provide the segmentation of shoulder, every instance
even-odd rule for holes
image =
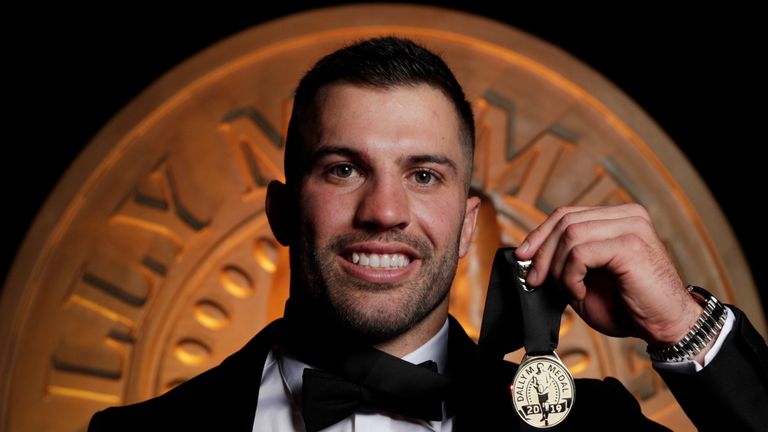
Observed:
[[[108,431],[162,430],[190,428],[194,430],[211,427],[215,429],[222,429],[222,419],[229,419],[235,423],[247,423],[250,416],[251,425],[256,406],[264,361],[274,339],[274,335],[281,327],[280,321],[276,321],[265,328],[240,350],[227,358],[219,365],[187,381],[164,394],[146,401],[126,406],[108,408],[95,414],[90,421],[89,432]]]

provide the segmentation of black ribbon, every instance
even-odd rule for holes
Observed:
[[[558,288],[550,280],[528,292],[517,278],[523,278],[514,253],[516,248],[501,248],[496,253],[489,282],[485,307],[479,341],[480,348],[493,357],[501,357],[524,346],[527,354],[531,355],[552,353],[558,345],[560,322],[566,303]]]

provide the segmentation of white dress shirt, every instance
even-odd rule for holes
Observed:
[[[272,350],[268,354],[265,362],[252,432],[275,431],[305,431],[299,402],[301,395],[303,370],[310,366],[281,351]],[[322,431],[327,432],[382,431],[405,432],[448,432],[452,430],[453,418],[445,418],[441,421],[424,421],[384,414],[372,413],[356,413]],[[447,320],[437,334],[416,350],[401,358],[413,364],[418,364],[428,360],[436,361],[439,373],[444,373],[447,359],[448,329]],[[695,373],[710,363],[720,349],[727,334],[731,331],[734,321],[733,313],[728,309],[726,322],[711,350],[707,353],[703,366],[694,361],[680,362],[654,362],[655,366],[674,370],[680,373]]]

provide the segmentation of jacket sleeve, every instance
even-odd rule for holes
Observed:
[[[133,407],[122,407],[118,408],[110,408],[100,411],[93,415],[89,423],[87,432],[124,432],[138,430],[158,430],[151,428],[151,423],[145,424],[138,421],[141,417],[137,417],[134,413]],[[129,413],[132,415],[125,415]]]
[[[107,426],[103,424],[104,413],[102,411],[98,412],[92,417],[88,426],[88,432],[98,432],[105,431],[109,430]]]
[[[768,430],[768,347],[763,339],[750,323],[742,311],[729,305],[735,316],[734,326],[717,355],[705,368],[695,374],[682,374],[667,370],[656,369],[670,389],[691,421],[701,430],[718,430],[763,431]]]

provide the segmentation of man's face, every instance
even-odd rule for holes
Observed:
[[[307,170],[298,187],[300,235],[291,245],[293,278],[297,277],[310,296],[328,302],[337,315],[356,331],[372,339],[387,340],[403,333],[429,316],[443,321],[447,312],[447,294],[455,274],[458,258],[466,254],[473,230],[479,199],[467,198],[465,186],[468,164],[460,139],[458,117],[450,101],[438,90],[426,85],[376,89],[348,84],[336,84],[323,88],[316,97],[317,116],[304,136]]]

